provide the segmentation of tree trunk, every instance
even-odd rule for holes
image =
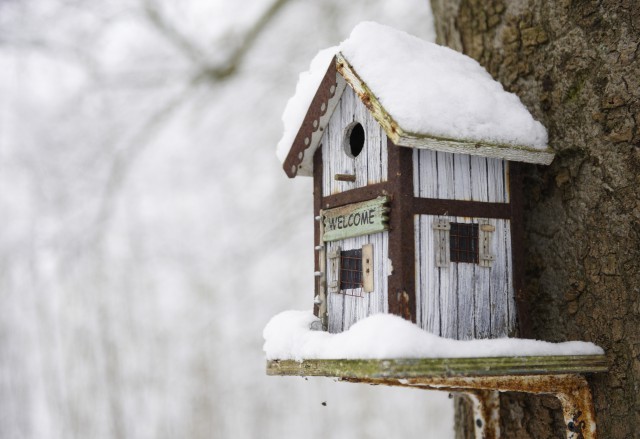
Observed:
[[[532,337],[550,341],[579,340],[592,341],[604,348],[610,361],[610,373],[590,377],[596,411],[598,435],[602,438],[622,438],[639,437],[640,413],[640,217],[640,63],[637,58],[640,39],[640,10],[633,0],[545,2],[541,0],[431,0],[439,43],[447,45],[476,59],[508,90],[517,94],[532,113],[549,130],[549,143],[558,155],[550,167],[525,166],[526,289],[531,311]],[[505,393],[500,401],[503,437],[531,438],[566,437],[558,404],[552,399]],[[470,437],[464,410],[458,410],[457,437]]]

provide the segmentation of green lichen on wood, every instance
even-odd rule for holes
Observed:
[[[292,360],[272,360],[267,362],[267,375],[320,376],[356,379],[389,378],[403,379],[433,377],[456,377],[518,375],[546,375],[605,372],[608,368],[607,357],[600,355],[582,355],[580,356],[540,356],[461,358],[388,359],[376,360],[341,359],[327,360],[305,360],[300,362]]]

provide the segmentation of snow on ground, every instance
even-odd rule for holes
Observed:
[[[547,144],[547,132],[543,125],[534,119],[516,95],[505,91],[478,62],[463,54],[421,39],[387,26],[372,22],[363,22],[354,28],[349,38],[336,47],[323,50],[314,59],[308,71],[301,74],[294,96],[289,100],[283,115],[284,133],[277,147],[277,158],[284,161],[331,59],[336,51],[340,51],[388,112],[404,131],[415,134],[545,149]]]
[[[331,334],[327,332],[311,330],[311,325],[319,320],[309,311],[298,311],[290,310],[281,313],[273,317],[264,329],[263,334],[265,340],[264,349],[267,359],[294,360],[301,361],[305,359],[378,359],[401,358],[456,358],[518,356],[587,355],[599,355],[605,353],[601,348],[590,342],[573,341],[560,343],[555,343],[533,340],[512,338],[471,340],[463,341],[443,338],[422,330],[417,326],[397,316],[386,314],[376,314],[359,321],[347,331],[337,334]]]

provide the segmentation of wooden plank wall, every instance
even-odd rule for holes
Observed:
[[[416,284],[417,322],[419,326],[431,332],[445,337],[459,339],[484,338],[493,338],[511,335],[515,328],[516,315],[513,288],[512,270],[510,258],[511,250],[510,221],[502,219],[487,219],[488,223],[495,226],[496,230],[492,235],[492,254],[497,257],[491,268],[481,267],[477,264],[463,263],[450,263],[448,267],[439,268],[435,266],[434,222],[439,219],[462,223],[479,223],[478,218],[423,215],[416,215],[414,219],[415,223],[416,268]]]
[[[344,240],[326,243],[328,254],[339,246],[344,250],[360,249],[364,244],[372,244],[374,256],[373,265],[378,268],[374,274],[374,291],[370,293],[364,293],[359,289],[350,291],[362,297],[353,296],[337,293],[329,293],[328,302],[328,330],[332,333],[337,333],[346,330],[357,321],[370,315],[378,313],[388,313],[388,307],[387,278],[389,273],[388,250],[388,231],[379,233],[346,239]],[[335,279],[335,274],[327,269],[327,286]]]
[[[490,202],[509,202],[508,177],[508,163],[503,160],[460,154],[455,154],[426,150],[414,149],[413,155],[414,165],[414,197]]]
[[[376,183],[387,181],[388,168],[387,145],[387,137],[383,130],[350,87],[346,87],[339,103],[330,119],[322,139],[323,173],[323,197]],[[344,143],[345,129],[354,122],[358,122],[362,124],[365,131],[365,145],[362,151],[355,159],[347,155],[344,151]],[[350,174],[356,176],[356,182],[335,181],[334,174]]]

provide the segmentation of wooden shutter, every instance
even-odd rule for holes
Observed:
[[[479,265],[483,267],[491,267],[495,260],[495,256],[491,252],[491,246],[493,235],[495,231],[495,227],[487,222],[480,224],[479,231]]]
[[[341,250],[340,246],[336,246],[328,252],[328,278],[329,282],[328,289],[329,293],[340,293],[340,268]]]
[[[436,219],[433,224],[434,236],[434,241],[435,267],[448,267],[450,262],[450,251],[449,232],[451,227],[449,221],[445,219]]]

